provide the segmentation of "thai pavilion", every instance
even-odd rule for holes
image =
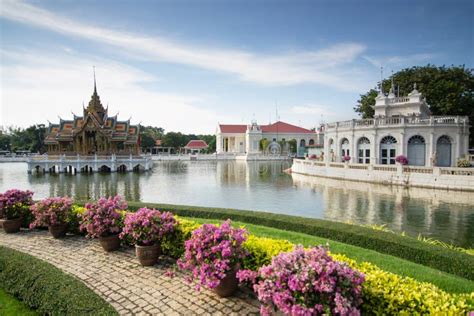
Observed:
[[[85,155],[128,154],[140,154],[140,134],[139,136],[140,125],[130,125],[130,119],[126,121],[118,121],[117,115],[109,117],[108,112],[108,106],[106,110],[101,103],[100,98],[97,92],[96,84],[94,78],[94,91],[87,108],[83,108],[83,116],[74,116],[72,120],[66,120],[60,119],[59,124],[49,124],[47,135],[45,139],[48,154]]]
[[[469,131],[469,121],[467,116],[432,116],[429,107],[421,93],[416,88],[416,83],[412,92],[405,97],[396,97],[394,93],[394,86],[393,82],[388,96],[380,90],[375,102],[375,114],[373,119],[360,119],[324,124],[324,154],[326,161],[341,162],[346,155],[350,162],[364,164],[382,164],[393,165],[397,156],[402,155],[407,157],[409,165],[424,166],[437,166],[444,167],[455,166],[458,159],[462,158],[468,153]]]

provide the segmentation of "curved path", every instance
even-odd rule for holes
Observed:
[[[162,314],[171,315],[241,315],[258,314],[259,305],[250,293],[238,292],[235,297],[227,298],[221,298],[207,290],[196,291],[193,285],[185,283],[183,274],[178,271],[173,279],[163,274],[171,268],[175,267],[174,261],[164,258],[160,259],[160,263],[152,267],[141,267],[135,257],[134,250],[129,248],[109,253],[104,252],[97,240],[87,239],[81,236],[68,236],[63,239],[54,239],[45,231],[25,231],[15,234],[6,234],[2,231],[0,235],[0,245],[15,249],[42,259],[52,264],[69,274],[75,276],[108,302],[122,315],[132,314],[137,315],[158,315]]]

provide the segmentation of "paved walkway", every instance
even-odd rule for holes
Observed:
[[[215,294],[207,290],[196,291],[193,285],[185,282],[183,274],[179,272],[172,278],[165,276],[164,272],[173,267],[175,262],[165,258],[160,259],[160,263],[152,267],[141,267],[135,257],[134,249],[124,249],[110,253],[103,251],[98,241],[85,238],[81,236],[69,236],[63,239],[54,239],[45,231],[25,231],[15,234],[6,234],[2,231],[0,235],[0,244],[29,254],[49,262],[65,272],[78,278],[113,306],[121,315],[161,315],[253,315],[258,314],[259,308],[258,302],[252,298],[250,293],[238,292],[235,297],[227,298],[220,298]]]

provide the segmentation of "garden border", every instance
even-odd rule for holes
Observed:
[[[258,211],[254,211],[206,207],[138,202],[128,202],[128,209],[133,211],[145,206],[171,212],[181,216],[216,219],[228,219],[290,231],[308,234],[329,239],[391,255],[430,267],[474,281],[474,260],[473,256],[443,247],[422,242],[414,238],[398,235],[393,233],[374,230],[366,227],[331,221]]]
[[[41,314],[58,315],[118,315],[114,308],[84,284],[76,278],[65,273],[51,264],[35,257],[7,247],[0,246],[0,287],[21,300],[28,306]]]

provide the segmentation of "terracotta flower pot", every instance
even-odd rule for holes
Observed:
[[[20,228],[22,223],[22,219],[21,218],[17,218],[15,219],[2,219],[2,225],[5,232],[6,233],[15,233],[20,231]]]
[[[145,246],[135,245],[136,251],[136,255],[139,261],[142,266],[151,266],[157,263],[159,255],[161,254],[161,248],[159,244],[154,244],[156,245]]]
[[[218,286],[213,289],[213,290],[218,296],[223,297],[228,297],[234,294],[238,288],[238,281],[236,275],[237,271],[240,269],[240,265],[236,265],[231,271],[227,272],[226,276],[220,282]]]
[[[48,227],[49,232],[53,237],[54,238],[60,238],[65,236],[67,231],[67,224],[65,223],[61,224],[60,224],[49,226]]]
[[[120,240],[117,233],[112,235],[104,236],[100,236],[99,239],[99,241],[101,245],[106,252],[110,252],[116,250],[120,248]]]

